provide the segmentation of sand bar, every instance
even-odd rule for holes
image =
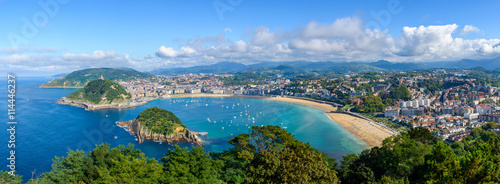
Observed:
[[[338,109],[330,105],[311,101],[293,98],[273,97],[258,96],[240,95],[212,94],[183,94],[179,95],[171,95],[170,98],[198,97],[232,97],[253,98],[280,101],[293,103],[305,105],[317,108],[325,111],[325,114],[335,123],[339,124],[346,130],[353,135],[364,142],[371,147],[380,146],[383,140],[388,137],[393,135],[391,131],[385,128],[360,118],[346,114],[340,113],[331,113],[331,111],[335,111]]]

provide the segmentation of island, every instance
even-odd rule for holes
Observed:
[[[155,76],[144,73],[131,69],[126,69],[104,68],[89,68],[91,69],[86,69],[75,71],[59,79],[54,79],[47,83],[40,86],[40,88],[82,88],[87,85],[91,81],[93,81],[100,78],[109,79],[115,82],[136,80],[139,79],[149,79]]]
[[[124,90],[121,85],[110,80],[101,78],[90,82],[83,88],[76,91],[58,100],[56,103],[60,104],[64,104],[82,107],[89,110],[95,109],[118,108],[124,108],[137,106],[146,104],[148,101],[142,101],[138,102],[132,99],[132,95]]]
[[[199,145],[203,145],[203,140],[197,136],[200,135],[206,135],[206,132],[193,132],[188,130],[178,117],[177,117],[171,112],[167,110],[156,107],[152,107],[144,110],[133,120],[121,122],[117,122],[117,125],[121,127],[127,127],[127,130],[133,135],[135,135],[139,143],[146,141],[151,141],[172,143],[174,144],[178,143],[187,142],[193,143]]]

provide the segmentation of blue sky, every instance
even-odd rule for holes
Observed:
[[[167,1],[99,1],[53,0],[27,1],[0,0],[0,65],[2,72],[16,72],[22,75],[44,75],[69,72],[74,70],[91,67],[131,67],[141,71],[156,69],[211,64],[222,61],[232,61],[244,63],[303,60],[314,61],[375,61],[381,59],[397,62],[426,62],[472,58],[491,58],[500,56],[500,25],[498,24],[500,1],[445,1],[397,0],[365,1],[271,1],[249,0]],[[25,35],[26,24],[32,24],[37,32]],[[39,4],[48,4],[48,10]]]

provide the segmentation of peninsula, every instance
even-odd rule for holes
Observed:
[[[40,86],[40,88],[82,88],[88,84],[91,81],[102,78],[111,80],[115,82],[135,80],[142,79],[149,79],[153,77],[153,75],[144,73],[131,69],[126,70],[122,69],[108,68],[89,68],[91,69],[86,69],[75,71],[59,79],[54,79],[47,83]]]
[[[94,109],[117,108],[123,108],[144,105],[148,101],[136,102],[132,99],[131,94],[125,91],[119,84],[107,79],[98,79],[88,83],[85,87],[70,94],[62,98],[57,101],[58,104],[65,104],[82,107],[88,109]]]
[[[203,140],[197,136],[201,134],[205,135],[207,133],[198,133],[189,131],[184,124],[182,124],[181,120],[177,117],[171,112],[167,110],[156,107],[152,107],[140,112],[138,116],[133,120],[121,122],[117,122],[117,125],[124,127],[128,127],[128,131],[132,134],[135,135],[139,143],[146,141],[157,141],[171,143],[176,143],[189,142],[194,143],[198,145],[202,145]]]

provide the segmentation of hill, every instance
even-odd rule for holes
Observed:
[[[122,86],[110,80],[106,79],[98,79],[88,83],[85,87],[70,94],[65,97],[71,100],[76,100],[102,105],[102,104],[119,103],[130,100],[131,98],[131,94],[126,92],[122,87]]]
[[[149,108],[139,113],[136,119],[138,121],[144,126],[148,128],[151,132],[156,133],[168,135],[176,133],[186,128],[185,124],[182,124],[181,120],[177,117],[171,112],[167,110],[158,108],[159,107],[152,107],[154,108]]]
[[[153,75],[144,73],[131,69],[123,70],[125,69],[103,68],[90,68],[92,69],[87,69],[75,71],[71,73],[60,79],[55,79],[51,81],[46,84],[41,85],[40,87],[45,88],[80,88],[85,86],[89,82],[101,78],[108,79],[114,81],[127,81],[137,79],[145,79],[153,77]]]
[[[139,143],[141,143],[146,140],[154,141],[158,141],[171,143],[186,142],[191,142],[196,144],[201,145],[203,141],[197,135],[202,133],[195,133],[188,130],[178,117],[177,117],[171,112],[167,110],[156,107],[152,107],[144,110],[133,120],[128,121],[124,122],[116,122],[120,126],[124,126],[129,127],[128,130],[131,134],[135,134]]]
[[[291,61],[269,62],[263,61],[259,63],[247,65],[233,62],[222,62],[211,65],[198,66],[182,68],[159,69],[151,71],[152,74],[171,75],[194,73],[243,73],[267,70],[280,70],[280,67],[286,66],[289,67],[287,70],[293,69],[300,70],[305,73],[310,72],[326,73],[331,72],[339,74],[351,72],[355,73],[385,71],[402,71],[428,69],[439,68],[455,68],[466,69],[478,67],[482,67],[489,70],[500,68],[500,57],[495,57],[497,58],[476,60],[467,59],[456,61],[444,61],[422,62],[392,62],[384,60],[379,60],[375,62],[344,62],[320,61],[316,62],[304,61]]]
[[[154,70],[148,73],[159,75],[170,75],[187,74],[192,73],[196,74],[201,73],[209,73],[216,74],[221,73],[238,72],[244,70],[248,68],[248,66],[240,63],[230,62],[222,62],[211,65],[207,65],[190,67],[180,68],[160,69]]]

